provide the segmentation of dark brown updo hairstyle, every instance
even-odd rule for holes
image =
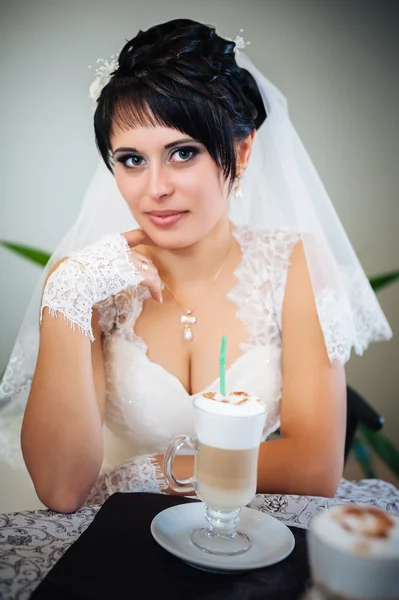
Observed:
[[[154,26],[146,31],[141,31],[123,47],[118,59],[119,66],[101,92],[94,116],[94,127],[97,147],[108,169],[113,172],[110,137],[115,128],[124,130],[137,126],[164,126],[175,129],[191,137],[204,145],[218,167],[222,170],[224,178],[232,183],[236,175],[235,143],[247,137],[254,129],[258,129],[266,118],[266,112],[256,82],[250,73],[236,64],[234,49],[236,44],[217,35],[214,28],[188,19],[177,19]]]

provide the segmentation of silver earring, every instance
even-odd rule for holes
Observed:
[[[242,197],[241,182],[241,178],[242,177],[238,176],[234,179],[233,186],[233,193],[234,199],[236,199],[240,197]]]
[[[241,180],[241,179],[245,174],[245,170],[247,169],[243,168],[239,173],[234,180],[233,185],[233,193],[234,199],[236,199],[242,197]]]

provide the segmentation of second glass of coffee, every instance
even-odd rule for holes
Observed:
[[[172,489],[182,492],[196,491],[197,495],[205,504],[205,526],[194,529],[190,535],[192,543],[203,551],[219,555],[233,555],[243,553],[251,547],[251,541],[246,533],[238,528],[240,510],[252,500],[256,493],[259,446],[262,438],[266,417],[266,409],[259,399],[244,392],[233,392],[226,396],[213,392],[206,392],[194,400],[194,414],[195,436],[180,435],[173,439],[165,453],[165,475],[167,483]],[[183,445],[191,447],[195,452],[194,476],[184,481],[177,480],[173,473],[173,458]]]

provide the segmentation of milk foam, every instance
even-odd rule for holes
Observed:
[[[206,392],[194,400],[194,405],[206,411],[217,414],[241,417],[247,415],[251,415],[260,414],[265,412],[265,408],[259,398],[248,393],[239,391],[230,393],[226,396],[216,392]]]
[[[373,506],[359,506],[351,504],[330,507],[330,509],[316,517],[311,524],[311,529],[325,544],[354,555],[366,557],[396,557],[399,561],[399,518]]]
[[[266,409],[259,398],[244,392],[232,392],[226,396],[213,392],[207,392],[196,398],[193,403],[195,407],[195,430],[199,441],[210,446],[225,449],[246,449],[255,448],[261,441],[267,413]]]

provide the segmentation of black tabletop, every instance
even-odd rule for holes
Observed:
[[[211,600],[227,599],[232,600],[297,600],[306,588],[309,578],[309,569],[306,544],[306,530],[290,527],[295,537],[295,548],[287,558],[277,564],[250,572],[226,575],[209,573],[192,567],[162,548],[153,538],[150,531],[150,524],[155,515],[167,508],[181,503],[194,502],[198,500],[174,496],[143,493],[116,493],[105,502],[87,529],[72,545],[49,572],[33,593],[30,600],[92,600],[132,598],[161,598]]]

